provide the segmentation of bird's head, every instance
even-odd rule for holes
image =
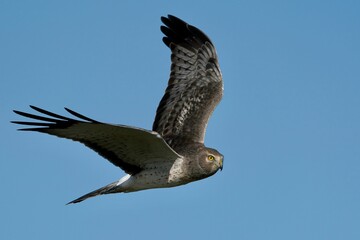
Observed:
[[[203,150],[201,155],[200,153],[200,160],[199,162],[200,166],[207,174],[211,175],[215,173],[220,169],[221,171],[223,168],[223,162],[224,156],[216,150],[211,148],[204,148],[204,152]]]

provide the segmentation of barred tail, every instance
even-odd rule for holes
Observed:
[[[66,204],[66,205],[71,204],[78,203],[83,201],[89,198],[100,195],[112,193],[115,193],[115,191],[112,191],[110,190],[114,190],[115,187],[117,187],[119,182],[117,181],[110,184],[96,190],[82,196]],[[116,192],[120,192],[118,191],[116,191]]]

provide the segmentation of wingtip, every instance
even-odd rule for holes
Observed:
[[[160,19],[162,22],[166,21],[167,17],[165,16],[161,16]]]
[[[187,26],[188,24],[188,23],[181,19],[171,14],[166,15],[168,16],[161,16],[161,21],[167,26],[171,25],[173,23],[179,22],[177,23],[179,23]]]
[[[15,110],[13,110],[13,112],[20,115],[21,113],[21,111]]]
[[[87,197],[85,197],[86,195],[83,196],[78,198],[67,203],[65,204],[67,205],[76,204],[81,202],[87,199]]]
[[[70,109],[65,107],[65,110],[71,114],[83,120],[88,121],[94,123],[100,123],[100,122],[85,116],[81,114]]]
[[[64,108],[68,113],[73,114],[74,111],[67,107],[64,107]]]
[[[18,122],[20,121],[10,121],[10,123],[15,124],[22,124]],[[15,129],[18,131],[24,131],[24,129]],[[17,110],[13,110],[14,112]]]
[[[15,124],[23,124],[19,121],[10,121],[10,123]],[[19,130],[19,129],[18,128],[18,130]]]
[[[83,197],[84,196],[80,197],[71,201],[65,204],[68,205],[75,204],[81,202],[87,198],[84,199]]]
[[[30,108],[36,111],[40,112],[44,111],[44,110],[40,108],[33,105],[29,105]]]
[[[73,201],[71,201],[65,204],[66,206],[77,203]]]
[[[169,20],[174,21],[178,21],[186,24],[187,25],[188,25],[187,22],[186,22],[183,20],[173,15],[169,14],[168,17]]]

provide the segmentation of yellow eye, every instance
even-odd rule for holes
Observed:
[[[210,162],[211,161],[215,160],[215,157],[212,155],[208,155],[207,158]]]

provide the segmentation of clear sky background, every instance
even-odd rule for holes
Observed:
[[[9,1],[0,1],[0,114],[1,118],[0,157],[0,239],[181,239],[312,240],[360,240],[360,1],[210,1]],[[64,106],[100,121],[130,125],[150,129],[158,103],[162,96],[168,80],[170,65],[170,52],[161,41],[160,15],[173,14],[202,29],[212,40],[217,48],[225,85],[224,98],[212,116],[207,130],[206,145],[218,149],[225,157],[224,170],[211,178],[176,188],[151,190],[136,193],[101,196],[75,205],[64,206],[71,200],[120,178],[124,173],[81,144],[39,133],[16,131],[17,127],[8,121],[24,119],[12,113],[13,109],[28,111],[31,104],[65,115]]]

